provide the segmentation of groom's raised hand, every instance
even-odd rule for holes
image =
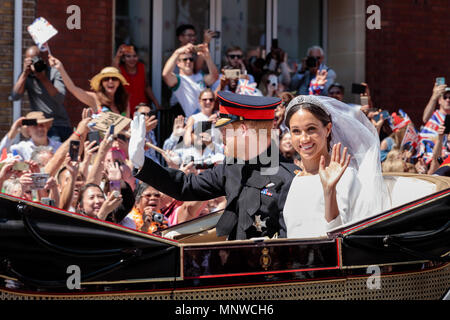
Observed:
[[[129,149],[128,149],[130,161],[131,161],[136,169],[141,169],[144,163],[145,158],[144,153],[146,131],[145,122],[145,118],[143,114],[136,112],[133,120],[130,125],[131,130],[131,134],[129,142]]]

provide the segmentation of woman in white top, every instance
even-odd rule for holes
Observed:
[[[217,118],[217,115],[213,113],[215,106],[215,95],[213,91],[209,88],[207,88],[200,93],[199,96],[200,112],[193,115],[188,118],[186,124],[186,128],[183,141],[186,147],[190,147],[193,142],[193,132],[194,124],[201,121],[210,121],[214,124]]]
[[[374,127],[361,112],[332,98],[312,96],[298,96],[291,101],[286,111],[285,122],[291,133],[293,146],[300,155],[302,162],[302,170],[293,180],[286,201],[283,214],[287,229],[287,237],[305,237],[326,236],[327,231],[349,222],[361,219],[389,208],[389,197],[382,177],[379,156],[379,140]]]

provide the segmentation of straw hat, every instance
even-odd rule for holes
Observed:
[[[55,119],[51,118],[46,118],[43,112],[39,111],[31,111],[33,112],[29,112],[25,117],[27,119],[36,119],[38,124],[46,124],[51,122]]]
[[[129,84],[117,68],[113,67],[106,67],[101,70],[101,72],[94,76],[90,81],[91,88],[95,91],[100,91],[100,87],[102,79],[109,77],[115,77],[119,79],[121,81],[122,85],[129,85]]]

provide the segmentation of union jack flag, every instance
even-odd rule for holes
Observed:
[[[444,124],[445,115],[438,110],[436,110],[428,121],[422,129],[419,135],[419,152],[418,157],[422,156],[424,159],[426,164],[430,163],[432,159],[433,150],[435,142],[438,137],[438,132],[439,126]],[[447,152],[445,146],[445,154]]]
[[[393,113],[391,117],[390,116],[389,124],[392,130],[395,132],[411,123],[411,121],[409,117],[406,112],[405,112],[401,109],[399,109],[398,114],[397,116],[397,113]]]
[[[408,144],[412,146],[415,149],[417,149],[419,142],[419,137],[418,133],[414,127],[410,126],[408,126],[405,132],[401,145],[402,147]]]
[[[239,79],[238,81],[238,85],[236,91],[237,94],[246,95],[256,96],[260,96],[261,94],[261,92],[256,88],[257,84],[254,82],[250,83],[249,80],[245,79]]]

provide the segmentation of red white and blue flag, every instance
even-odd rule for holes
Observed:
[[[255,96],[260,96],[262,95],[260,91],[256,88],[257,84],[254,82],[249,82],[249,80],[245,79],[239,79],[236,91],[237,94]]]
[[[436,110],[422,129],[419,135],[419,152],[418,156],[424,158],[426,164],[430,163],[432,159],[433,150],[435,142],[438,137],[438,132],[439,126],[444,124],[445,116],[438,110]]]
[[[416,150],[419,144],[419,135],[415,128],[411,126],[408,126],[405,132],[401,145],[402,147],[406,145],[411,145]]]
[[[391,129],[395,132],[411,123],[411,121],[409,117],[406,112],[405,112],[401,109],[399,109],[398,114],[394,112],[391,116],[389,122]]]

